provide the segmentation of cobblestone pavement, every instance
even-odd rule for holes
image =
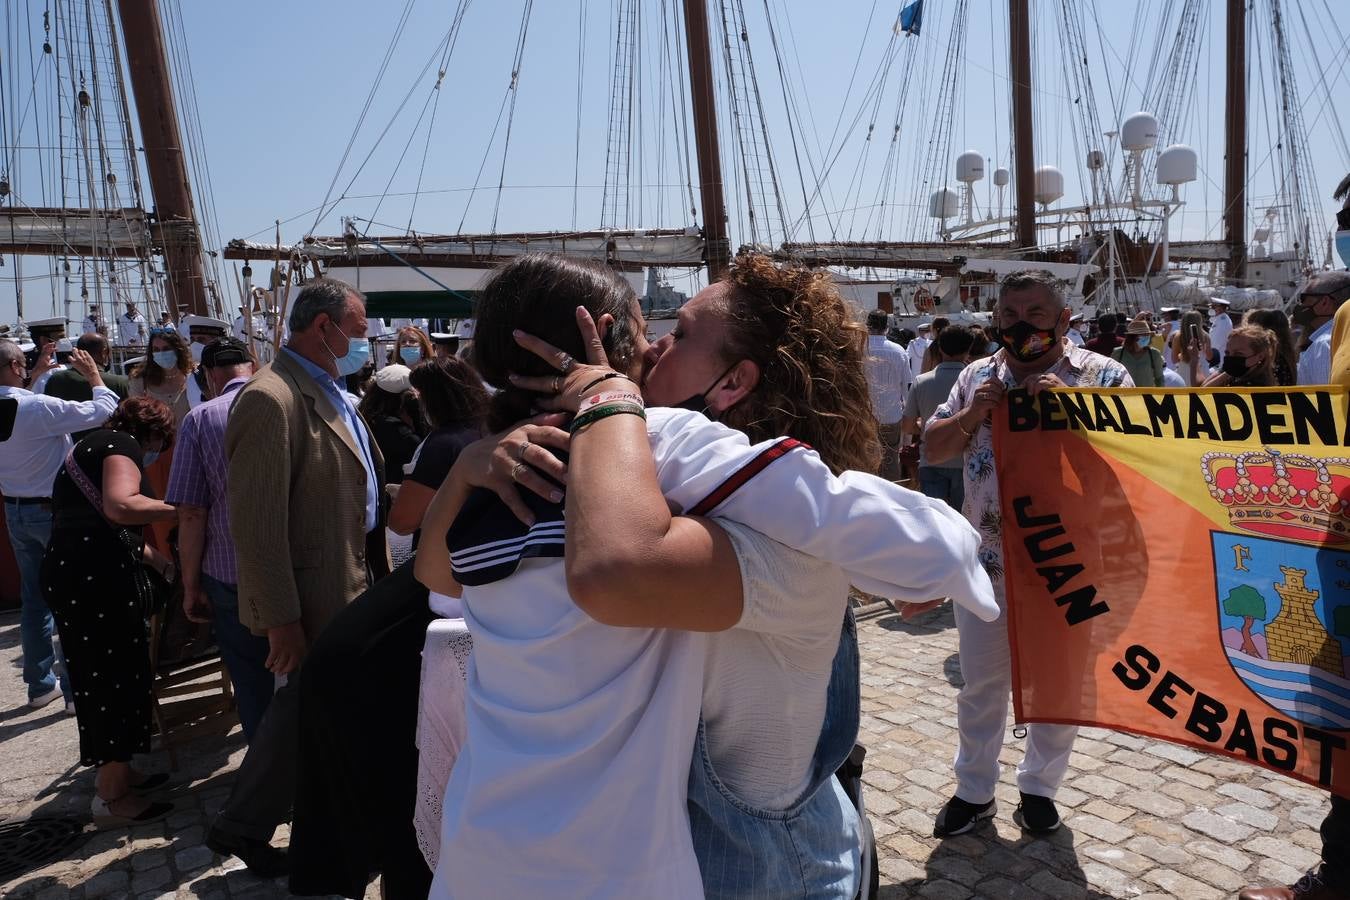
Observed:
[[[904,624],[894,615],[866,620],[860,630],[863,653],[863,741],[868,745],[867,799],[878,841],[883,898],[1185,898],[1189,900],[1230,897],[1248,881],[1289,882],[1317,862],[1321,842],[1316,830],[1327,810],[1326,795],[1287,779],[1177,746],[1096,729],[1082,730],[1059,802],[1066,826],[1048,839],[1026,839],[1010,820],[1017,798],[1011,768],[1020,757],[1022,743],[1008,736],[997,816],[972,833],[940,843],[931,836],[933,816],[953,790],[951,763],[955,746],[955,699],[959,676],[951,612],[942,610]],[[102,897],[259,898],[288,896],[283,883],[264,882],[211,853],[202,843],[206,824],[225,799],[244,746],[237,728],[223,743],[204,738],[185,752],[172,795],[180,808],[163,823],[124,831],[89,832],[60,858],[0,885],[0,896],[58,900]],[[75,721],[52,706],[34,713],[22,708],[16,613],[0,616],[0,825],[32,816],[88,817],[93,775],[78,768]],[[158,753],[144,763],[148,771],[168,764]]]

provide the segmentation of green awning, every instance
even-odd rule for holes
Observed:
[[[435,290],[431,291],[381,291],[367,292],[367,317],[372,318],[469,318],[473,316],[472,305],[464,297],[475,298],[478,292],[472,291],[451,292]]]

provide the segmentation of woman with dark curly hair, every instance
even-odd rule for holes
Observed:
[[[150,397],[164,402],[173,412],[175,427],[179,426],[190,408],[187,389],[188,379],[194,367],[188,344],[176,330],[172,326],[151,328],[146,358],[130,370],[130,396],[135,397]]]
[[[518,420],[544,397],[571,416],[570,433],[536,422],[474,444],[462,453],[427,513],[415,573],[429,588],[461,598],[474,645],[466,685],[467,735],[446,789],[433,897],[523,896],[538,893],[546,878],[552,892],[593,897],[784,896],[852,898],[859,884],[860,822],[833,774],[854,746],[859,717],[856,638],[846,604],[850,579],[873,593],[916,602],[947,595],[991,617],[996,615],[989,583],[975,557],[976,533],[952,509],[871,475],[880,453],[863,368],[865,336],[827,276],[749,256],[681,309],[677,330],[650,348],[632,290],[610,271],[552,257],[531,255],[504,267],[479,297],[475,366],[495,388],[490,428]],[[567,467],[549,450],[570,447]],[[512,481],[533,492],[516,497]]]
[[[92,813],[97,825],[138,824],[158,819],[172,809],[172,804],[149,801],[143,794],[168,780],[166,775],[144,776],[131,768],[132,754],[149,752],[151,732],[151,676],[146,620],[153,607],[153,591],[147,566],[169,582],[174,578],[173,564],[142,539],[141,526],[176,519],[175,508],[140,492],[144,467],[172,445],[175,432],[174,414],[166,404],[148,396],[125,399],[102,429],[92,432],[72,448],[52,487],[53,528],[41,570],[42,588],[60,634],[75,698],[82,765],[98,767]]]

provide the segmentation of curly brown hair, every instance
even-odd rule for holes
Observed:
[[[721,353],[727,365],[749,358],[760,370],[759,384],[749,396],[720,415],[720,421],[743,432],[756,442],[784,435],[809,443],[836,474],[849,469],[876,473],[882,453],[864,369],[868,331],[855,321],[848,305],[825,271],[775,264],[768,256],[742,253],[720,281],[731,288],[726,294],[726,336]]]
[[[149,396],[137,396],[122,400],[104,427],[110,430],[131,434],[143,447],[150,441],[158,437],[163,442],[162,451],[166,451],[173,445],[175,434],[175,419],[172,409],[162,401]]]
[[[1240,324],[1230,332],[1229,339],[1235,336],[1244,338],[1250,342],[1255,350],[1263,354],[1265,358],[1261,365],[1249,371],[1242,381],[1243,385],[1268,386],[1276,385],[1275,365],[1279,357],[1279,338],[1273,330],[1257,324]]]

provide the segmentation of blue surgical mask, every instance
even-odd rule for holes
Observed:
[[[143,464],[146,468],[150,466],[160,457],[160,451],[146,451],[143,455]]]
[[[178,358],[176,351],[172,350],[165,350],[152,353],[152,359],[157,366],[163,369],[168,369],[176,367]]]
[[[344,356],[338,357],[324,344],[326,350],[333,356],[339,377],[345,377],[353,374],[361,370],[368,360],[370,355],[370,347],[368,339],[364,337],[348,337],[348,350]]]
[[[404,363],[410,366],[414,365],[421,360],[422,354],[420,347],[413,346],[400,347],[399,354]]]
[[[1340,230],[1335,233],[1335,244],[1337,252],[1346,267],[1350,269],[1350,230]]]

